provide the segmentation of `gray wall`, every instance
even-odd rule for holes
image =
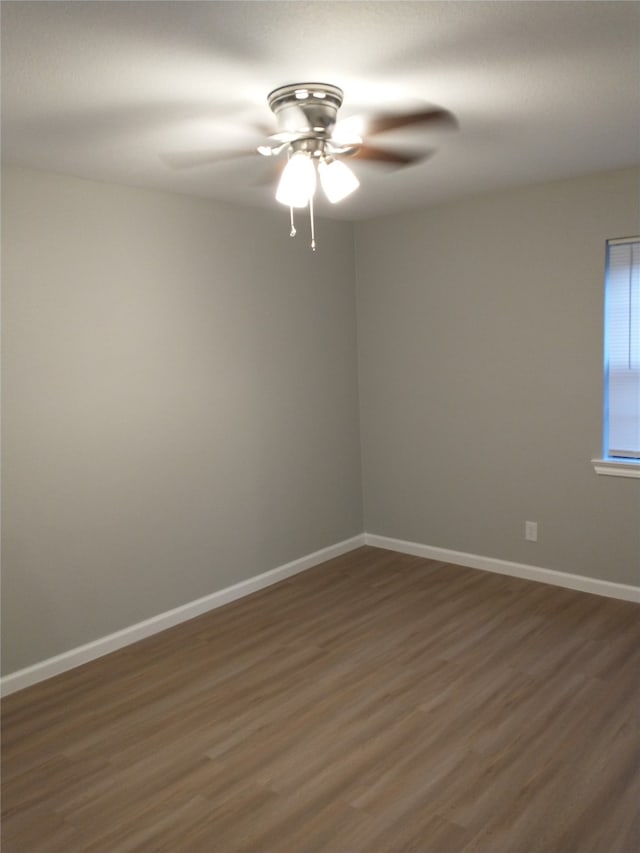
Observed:
[[[171,195],[21,170],[6,170],[3,183],[3,672],[11,672],[363,531],[630,584],[640,583],[640,481],[596,476],[589,461],[601,452],[602,332],[604,240],[638,232],[638,173],[620,172],[504,193],[356,225],[355,266],[352,225],[320,222],[321,249],[313,256],[303,236],[289,240],[286,211],[257,212]],[[539,522],[539,542],[524,542],[524,520]]]
[[[361,422],[366,530],[372,533],[624,583],[640,583],[640,480],[596,476],[589,460],[601,454],[603,280],[605,239],[637,233],[640,221],[638,172],[625,171],[512,191],[405,215],[369,221],[356,226],[356,241]],[[524,541],[524,520],[539,522],[539,542]]]
[[[362,532],[356,353],[353,236],[351,224],[319,222],[320,250],[312,255],[304,235],[289,240],[287,210],[254,212],[183,197],[27,171],[6,170],[3,182],[3,452],[3,670],[8,673]]]

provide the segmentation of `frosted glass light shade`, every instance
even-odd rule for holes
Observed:
[[[329,162],[322,160],[319,165],[318,169],[322,186],[325,193],[328,199],[331,203],[337,203],[345,198],[359,187],[359,181],[353,172],[342,162],[337,160],[333,160]]]
[[[293,154],[284,169],[276,193],[276,200],[283,204],[293,207],[305,207],[315,192],[316,184],[316,174],[312,159],[306,154],[300,151]]]

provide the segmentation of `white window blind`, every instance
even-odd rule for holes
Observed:
[[[607,250],[605,322],[605,452],[607,456],[617,458],[640,458],[640,237],[608,241]]]

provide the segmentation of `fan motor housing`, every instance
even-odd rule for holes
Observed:
[[[282,86],[272,91],[268,96],[268,103],[277,120],[279,130],[300,133],[308,132],[325,136],[329,136],[336,122],[337,112],[343,101],[343,91],[334,85],[322,83],[300,83]]]

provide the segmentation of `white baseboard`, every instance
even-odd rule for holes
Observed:
[[[0,678],[0,693],[7,695],[64,672],[250,594],[361,546],[366,545],[426,558],[615,598],[640,603],[640,587],[618,583],[492,558],[367,533],[363,533],[178,607],[86,644]]]
[[[360,534],[248,579],[148,619],[0,678],[1,695],[7,695],[59,674],[212,610],[313,567],[328,560],[346,553],[365,544],[365,534]]]
[[[640,603],[640,587],[602,580],[549,569],[461,552],[365,533],[364,540],[367,545],[449,563],[498,573],[600,595]]]

